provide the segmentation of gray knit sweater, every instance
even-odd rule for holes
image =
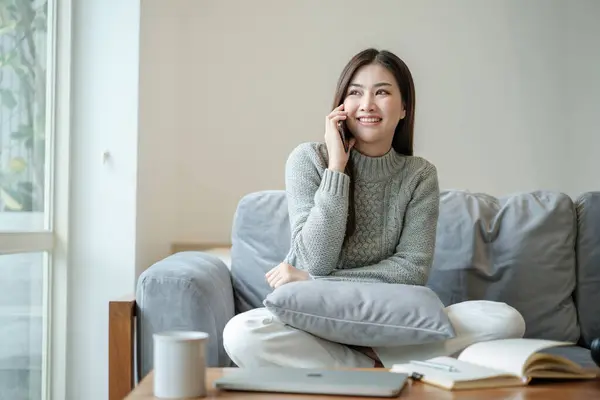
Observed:
[[[352,148],[351,157],[354,162],[356,230],[346,243],[344,239],[348,212],[350,178],[346,174],[329,170],[327,150],[324,143],[312,142],[302,144],[294,149],[287,160],[285,177],[291,230],[291,247],[284,261],[300,269],[307,271],[316,279],[335,279],[422,285],[426,283],[433,259],[439,204],[439,189],[436,167],[423,158],[412,156],[403,156],[392,150],[380,157],[368,157]]]

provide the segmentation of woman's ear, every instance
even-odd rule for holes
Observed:
[[[406,107],[404,102],[402,102],[402,107],[400,116],[400,120],[403,120],[406,116]]]

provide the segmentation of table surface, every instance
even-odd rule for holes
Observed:
[[[468,399],[514,399],[523,400],[538,399],[542,400],[587,399],[599,398],[600,394],[600,379],[577,381],[564,381],[548,383],[535,383],[525,387],[475,390],[449,391],[441,389],[419,382],[414,382],[409,379],[406,386],[398,397],[402,399],[437,399],[441,400]],[[310,399],[343,400],[372,400],[377,398],[371,397],[362,397],[298,394],[263,393],[228,391],[220,391],[212,387],[212,383],[227,371],[234,368],[208,368],[207,373],[207,399],[218,399],[225,398],[242,400],[243,399],[251,399],[255,400],[262,399]],[[161,400],[153,396],[153,374],[151,371],[129,395],[125,400]]]

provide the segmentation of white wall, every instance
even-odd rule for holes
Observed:
[[[125,2],[116,0],[73,1],[72,125],[72,144],[70,218],[70,250],[68,296],[67,399],[103,400],[108,398],[108,301],[133,291],[135,280],[137,135],[138,137],[138,73],[139,1]],[[102,155],[106,149],[112,157],[104,165]]]
[[[586,176],[577,187],[571,185],[571,164],[565,158],[579,158],[579,154],[564,155],[573,140],[565,131],[564,116],[565,64],[563,57],[566,29],[564,15],[567,7],[588,6],[574,14],[588,16],[599,7],[590,2],[534,1],[485,2],[470,0],[449,3],[441,1],[381,1],[369,3],[353,0],[319,2],[239,1],[198,2],[192,0],[165,1],[145,1],[142,28],[142,75],[141,90],[153,94],[151,106],[141,108],[142,141],[152,141],[169,135],[170,140],[146,147],[146,157],[157,159],[166,152],[164,179],[152,180],[154,189],[166,183],[170,190],[155,190],[149,201],[169,219],[175,214],[175,223],[162,232],[163,220],[146,219],[146,227],[154,233],[153,243],[162,243],[161,251],[173,240],[199,242],[229,242],[232,215],[241,196],[251,191],[283,188],[283,167],[289,151],[300,142],[323,138],[323,116],[328,113],[336,79],[346,61],[356,52],[368,46],[391,49],[407,61],[414,75],[417,91],[416,152],[437,164],[442,187],[486,192],[498,195],[533,189],[559,190],[575,195],[580,191],[594,189],[593,176]],[[584,69],[590,74],[594,67],[582,65],[583,57],[570,59],[571,70]],[[589,137],[580,135],[578,150],[594,154],[587,146]],[[592,88],[586,94],[598,100],[599,90]],[[591,119],[579,123],[579,132],[590,126]],[[164,129],[165,120],[177,127],[176,131]],[[173,40],[155,39],[160,31]],[[149,257],[139,268],[148,266]],[[180,15],[173,19],[173,8]],[[163,59],[160,68],[153,64]]]

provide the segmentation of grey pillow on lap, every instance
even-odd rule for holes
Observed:
[[[396,284],[319,280],[308,280],[288,283],[276,289],[267,296],[263,303],[266,308],[285,324],[328,340],[349,345],[372,347],[401,346],[446,340],[455,337],[455,332],[444,309],[444,305],[432,290],[424,286],[419,286]]]

